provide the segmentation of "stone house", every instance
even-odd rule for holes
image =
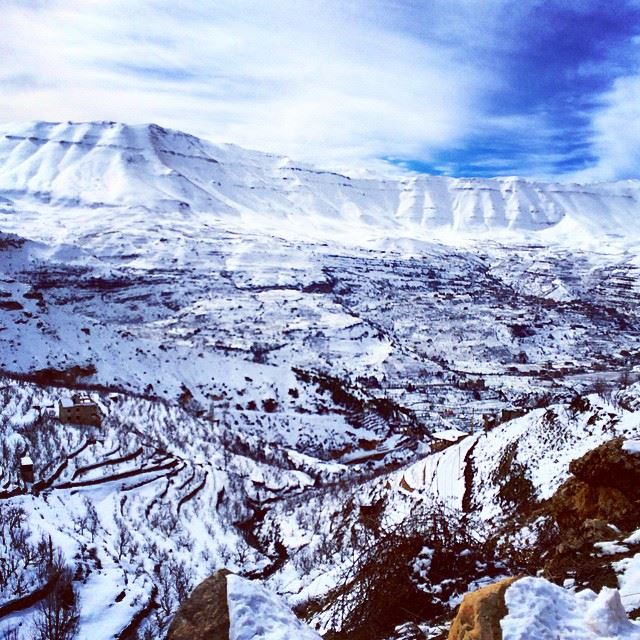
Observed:
[[[34,481],[34,467],[33,460],[27,455],[20,458],[20,473],[23,481],[33,483]]]
[[[100,426],[102,417],[99,406],[86,394],[77,393],[70,398],[61,399],[58,404],[58,417],[61,422],[69,424],[75,424],[95,426]]]

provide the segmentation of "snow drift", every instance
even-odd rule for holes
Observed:
[[[513,583],[505,592],[505,602],[509,613],[500,621],[504,640],[518,640],[564,638],[575,640],[595,640],[601,638],[616,640],[640,638],[640,625],[629,620],[622,605],[619,592],[615,589],[604,587],[598,595],[589,590],[573,593],[541,578],[526,577]]]
[[[227,576],[228,600],[230,624],[229,636],[230,640],[286,640],[296,638],[296,640],[320,640],[320,636],[309,627],[296,618],[287,605],[278,597],[270,592],[261,585],[232,574]]]

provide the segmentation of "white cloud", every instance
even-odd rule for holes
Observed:
[[[384,155],[429,158],[430,150],[460,141],[477,123],[487,91],[495,87],[496,79],[480,60],[466,58],[447,39],[435,38],[430,45],[400,26],[392,15],[385,21],[386,2],[319,0],[252,2],[245,0],[224,0],[214,3],[161,0],[56,0],[33,3],[6,3],[2,10],[3,28],[0,32],[0,83],[4,98],[0,106],[0,120],[49,119],[108,119],[135,122],[153,121],[215,140],[284,153],[323,164],[361,163]],[[439,2],[433,2],[433,21],[437,23]]]
[[[595,166],[574,176],[575,179],[582,181],[636,178],[640,175],[640,75],[617,78],[611,90],[602,97],[602,106],[594,114],[592,121],[593,134],[592,147],[597,159]]]

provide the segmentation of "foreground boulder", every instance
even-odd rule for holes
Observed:
[[[569,640],[636,640],[640,639],[640,625],[629,620],[622,604],[619,590],[604,587],[598,595],[590,589],[575,592],[565,589],[542,578],[527,577],[516,581],[505,591],[505,602],[508,613],[500,622],[504,640],[520,640],[565,638]]]
[[[453,622],[448,636],[448,640],[502,640],[500,622],[507,612],[504,595],[506,590],[517,578],[511,577],[486,586],[465,596],[456,617]]]
[[[296,617],[289,607],[280,597],[264,588],[261,584],[237,576],[226,570],[220,570],[200,584],[180,607],[168,631],[167,640],[321,640],[320,636]]]
[[[578,592],[567,590],[542,578],[526,577],[506,579],[466,595],[459,611],[451,626],[448,640],[542,640],[560,638],[575,640],[640,640],[640,625],[629,620],[621,602],[620,593],[615,589],[603,588],[599,595],[588,589]]]
[[[168,631],[167,640],[229,640],[229,612],[227,602],[227,577],[230,573],[226,568],[218,571],[198,585],[186,601],[182,603]]]

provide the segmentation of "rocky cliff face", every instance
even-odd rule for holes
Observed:
[[[632,555],[638,545],[628,544],[620,547],[613,553],[602,553],[597,545],[609,542],[620,542],[640,527],[640,456],[625,449],[625,442],[620,438],[616,438],[600,446],[570,464],[571,476],[560,488],[542,511],[549,514],[558,527],[557,544],[550,554],[545,566],[545,574],[555,580],[574,579],[585,586],[598,589],[603,586],[618,587],[618,581],[612,564]]]
[[[570,465],[570,471],[574,477],[563,487],[564,491],[556,496],[556,505],[560,507],[564,504],[572,506],[579,520],[589,517],[601,517],[621,527],[636,527],[640,521],[640,512],[638,505],[640,498],[640,455],[632,452],[632,448],[621,438],[615,438],[574,461]],[[605,500],[592,503],[567,500],[566,493],[577,493],[582,488],[591,492],[598,491],[605,496],[609,496],[616,509]]]
[[[566,531],[578,532],[594,526],[594,520],[614,525],[623,530],[630,530],[640,525],[640,456],[625,450],[623,438],[616,438],[591,451],[582,457],[572,462],[569,467],[572,477],[562,485],[549,504],[548,508],[562,529]]]

